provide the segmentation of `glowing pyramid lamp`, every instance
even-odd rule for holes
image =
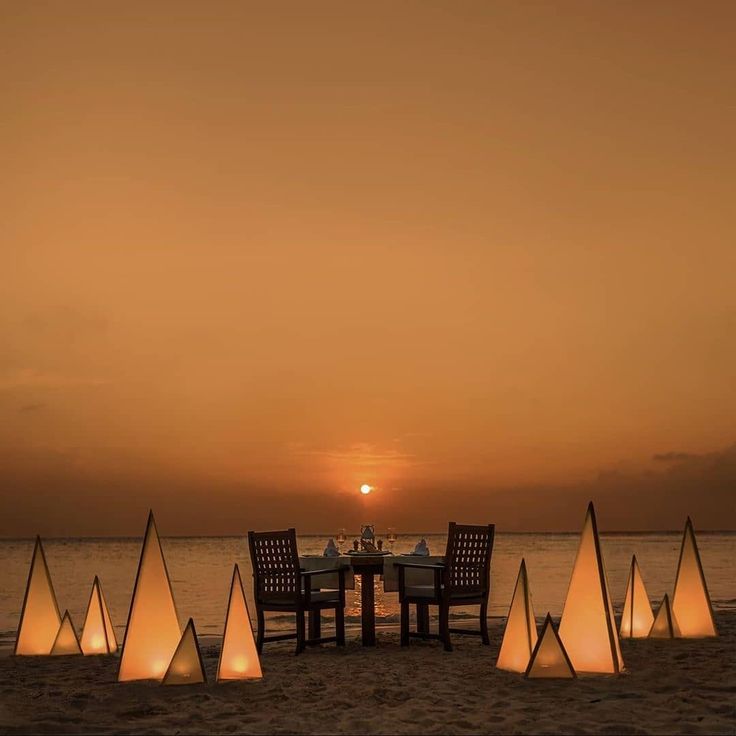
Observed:
[[[37,536],[31,563],[14,650],[14,655],[48,655],[51,651],[61,624],[61,617],[40,538]]]
[[[117,681],[127,681],[147,679],[161,680],[181,639],[181,630],[168,574],[152,511],[149,515],[123,643]]]
[[[654,619],[651,606],[636,558],[633,556],[628,580],[620,629],[620,637],[625,638],[639,638],[648,636]]]
[[[618,674],[624,667],[601,551],[594,508],[591,501],[588,508],[559,628],[559,634],[576,672]]]
[[[233,573],[225,621],[225,625],[217,671],[217,681],[253,679],[261,679],[262,673],[259,658],[254,638],[248,609],[238,565],[236,563]]]
[[[700,637],[717,636],[712,607],[704,575],[691,519],[688,517],[685,526],[672,602],[672,611],[680,628],[680,637]]]
[[[666,593],[658,609],[649,633],[649,638],[672,638],[679,637],[680,633],[678,624],[671,609],[669,598]]]
[[[525,561],[522,559],[507,619],[502,642],[496,667],[505,670],[522,673],[526,671],[538,638],[535,618],[531,598]]]
[[[193,620],[190,618],[162,681],[162,685],[176,685],[199,684],[206,682],[206,677]]]
[[[524,676],[530,678],[575,678],[576,674],[570,659],[560,638],[552,623],[551,615],[548,613],[541,632],[533,651]]]
[[[57,656],[62,655],[82,655],[82,650],[68,610],[64,614],[55,640],[51,650],[51,655]]]
[[[118,647],[116,638],[109,613],[98,577],[95,576],[85,618],[81,640],[81,648],[85,655],[107,654],[116,652]]]

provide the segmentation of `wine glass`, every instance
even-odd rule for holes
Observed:
[[[340,552],[342,552],[342,547],[346,540],[346,530],[343,528],[339,528],[336,539]]]
[[[391,551],[393,551],[393,547],[395,542],[397,541],[397,537],[396,530],[393,526],[388,528],[387,540],[389,544]]]

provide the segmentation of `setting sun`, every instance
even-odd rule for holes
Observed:
[[[367,484],[363,484],[360,488],[360,492],[364,495],[368,495],[373,489],[372,486],[371,486]]]

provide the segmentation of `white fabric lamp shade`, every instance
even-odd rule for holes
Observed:
[[[261,679],[262,672],[240,573],[237,563],[234,568],[231,584],[222,642],[217,671],[217,681]]]
[[[633,556],[627,585],[625,599],[620,628],[620,636],[626,638],[640,638],[648,636],[654,619],[651,606],[636,557]]]
[[[691,519],[688,517],[685,526],[672,602],[672,611],[680,629],[680,637],[703,637],[718,636],[710,598],[707,587]]]
[[[162,682],[163,685],[188,685],[206,683],[206,677],[193,620],[190,618],[179,643],[168,667]]]
[[[548,613],[538,640],[531,657],[525,674],[527,678],[567,679],[576,677],[575,671],[563,643],[554,627],[550,613]]]
[[[65,611],[58,632],[51,650],[51,655],[55,656],[66,655],[81,655],[82,651],[69,611]]]
[[[601,550],[594,507],[591,501],[588,508],[559,628],[559,635],[576,672],[608,674],[622,671],[624,666]]]
[[[118,647],[116,638],[107,606],[98,577],[95,576],[87,608],[81,639],[82,652],[86,655],[109,654],[116,652]]]
[[[668,595],[665,594],[654,618],[649,634],[649,638],[674,638],[680,636],[680,632],[679,627],[672,611]]]
[[[522,558],[510,606],[496,668],[521,673],[525,672],[538,637],[525,562]]]
[[[61,626],[61,617],[40,537],[37,536],[31,563],[14,650],[15,655],[49,655]]]
[[[170,582],[154,519],[152,512],[148,521],[124,638],[117,681],[127,681],[149,679],[161,681],[181,638],[181,631]]]

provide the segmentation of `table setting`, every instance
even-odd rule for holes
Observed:
[[[393,548],[397,540],[396,530],[390,527],[386,536],[390,550],[385,550],[382,538],[377,538],[374,524],[366,524],[361,527],[360,536],[355,538],[349,550],[341,551],[347,540],[345,529],[340,529],[336,538],[328,538],[322,555],[306,555],[300,557],[300,567],[307,571],[345,568],[345,587],[354,591],[356,574],[361,580],[361,616],[363,645],[370,646],[375,645],[375,577],[379,577],[385,593],[398,592],[398,567],[402,560],[411,560],[429,565],[443,564],[444,556],[432,555],[425,538],[419,539],[411,552],[394,553]],[[407,583],[411,585],[432,585],[434,571],[412,568],[406,568],[405,573]],[[337,574],[326,573],[312,577],[312,586],[316,589],[334,589],[338,585]]]

